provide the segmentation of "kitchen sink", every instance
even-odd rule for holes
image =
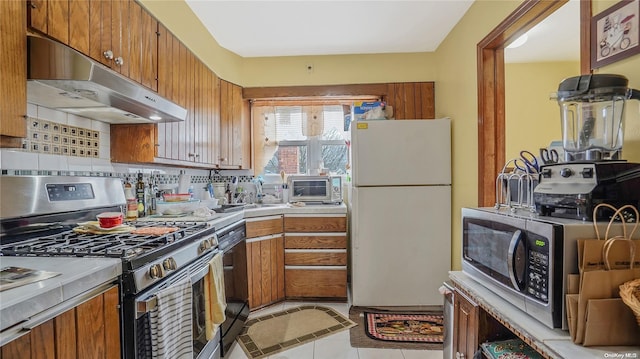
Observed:
[[[215,212],[220,213],[226,213],[243,210],[245,208],[246,204],[224,204],[219,207],[214,209]]]

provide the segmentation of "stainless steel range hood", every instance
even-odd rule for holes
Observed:
[[[28,63],[27,102],[96,120],[115,124],[134,123],[151,123],[184,121],[187,114],[186,109],[160,96],[156,93],[122,76],[82,54],[64,45],[48,39],[34,36],[28,36]]]

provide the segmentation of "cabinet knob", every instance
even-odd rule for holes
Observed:
[[[28,4],[32,9],[36,9],[37,7],[34,3],[30,1]]]
[[[124,64],[124,61],[122,57],[117,57],[116,59],[115,57],[115,61],[114,59],[116,65],[121,66]]]
[[[219,161],[224,162],[228,161],[227,160],[226,158],[222,157],[221,158],[220,156]]]
[[[195,154],[193,153],[188,153],[188,157],[195,157]]]
[[[106,59],[111,60],[114,58],[113,53],[111,50],[106,50],[108,51],[104,51],[103,54]]]

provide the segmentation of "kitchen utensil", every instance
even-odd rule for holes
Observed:
[[[192,196],[188,193],[184,193],[172,194],[166,193],[162,195],[165,202],[186,202],[190,200]]]
[[[554,149],[549,150],[545,148],[541,148],[540,151],[540,157],[542,160],[544,164],[554,164],[559,162],[559,156],[556,150]]]
[[[616,160],[621,159],[621,153],[623,145],[624,112],[626,100],[631,99],[640,100],[640,91],[627,88],[628,82],[626,77],[620,75],[604,74],[592,74],[567,78],[560,83],[555,97],[560,107],[561,115],[563,139],[563,145],[566,161]]]
[[[196,199],[192,199],[187,201],[181,202],[175,202],[157,201],[157,214],[166,215],[173,215],[189,213],[193,212],[200,204],[200,200]]]
[[[534,154],[526,150],[523,150],[519,152],[520,157],[514,160],[514,164],[516,168],[524,172],[529,173],[538,173],[540,168],[537,158]]]

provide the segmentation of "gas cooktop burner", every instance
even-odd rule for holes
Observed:
[[[107,257],[120,258],[127,260],[148,252],[180,242],[209,229],[205,223],[187,222],[133,222],[129,224],[137,228],[165,226],[179,228],[174,232],[158,236],[126,233],[102,234],[95,234],[77,233],[72,230],[53,235],[34,238],[10,244],[0,246],[0,254],[7,256],[76,256]]]

